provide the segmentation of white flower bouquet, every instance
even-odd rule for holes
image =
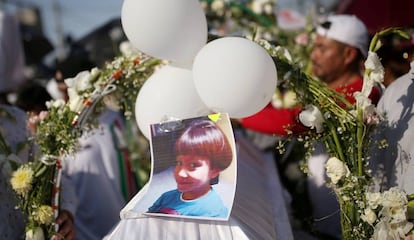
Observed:
[[[280,47],[275,47],[264,41],[260,43],[274,58],[280,78],[295,91],[299,102],[304,106],[299,118],[303,125],[310,129],[298,138],[305,143],[308,157],[313,150],[313,141],[317,140],[323,142],[330,157],[326,164],[327,177],[331,180],[328,184],[335,192],[340,205],[342,239],[401,239],[412,231],[413,224],[407,221],[407,208],[410,204],[405,193],[397,189],[391,189],[383,193],[371,193],[372,181],[368,166],[370,142],[370,134],[381,120],[376,111],[375,107],[368,97],[373,86],[382,82],[384,70],[376,53],[381,44],[379,39],[388,34],[398,34],[404,37],[405,33],[397,29],[390,28],[376,34],[371,42],[368,57],[365,63],[364,81],[362,91],[354,94],[356,101],[355,105],[351,104],[342,96],[330,89],[323,83],[306,74],[291,59],[290,55]]]
[[[60,159],[65,155],[73,153],[78,148],[78,139],[83,132],[87,132],[95,126],[99,114],[102,110],[104,96],[109,94],[116,95],[116,105],[124,111],[125,115],[129,116],[138,91],[148,77],[152,74],[154,70],[162,61],[151,58],[141,53],[130,53],[116,58],[102,69],[95,68],[90,71],[81,72],[74,78],[64,80],[68,86],[69,101],[66,103],[61,100],[52,101],[47,103],[48,113],[42,113],[38,118],[39,122],[36,126],[34,141],[40,149],[36,156],[34,161],[20,165],[12,174],[10,182],[19,200],[18,206],[26,215],[28,219],[26,226],[26,239],[50,239],[58,230],[58,226],[54,222],[59,213],[59,193],[61,168]]]

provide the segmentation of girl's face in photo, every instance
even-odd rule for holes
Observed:
[[[183,199],[189,200],[197,198],[207,193],[210,189],[210,180],[218,175],[220,171],[219,169],[211,169],[210,162],[208,158],[202,156],[192,155],[179,155],[177,157],[176,164],[174,172],[174,176],[177,183],[177,189],[183,193]]]

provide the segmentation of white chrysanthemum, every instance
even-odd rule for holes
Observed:
[[[387,191],[385,191],[382,195],[382,205],[385,207],[396,208],[406,206],[407,202],[406,194],[397,188],[395,186]]]
[[[31,229],[26,232],[26,235],[25,239],[28,240],[44,240],[45,238],[44,233],[41,227],[36,227],[36,229]]]
[[[34,220],[35,220],[42,224],[49,224],[53,222],[54,220],[54,216],[52,207],[47,205],[42,205],[33,213],[34,217],[33,215]]]
[[[404,205],[404,207],[400,207],[394,208],[391,209],[391,214],[390,214],[392,218],[391,223],[398,223],[403,222],[407,220],[406,213],[407,215],[407,209]]]
[[[371,225],[376,221],[377,217],[374,211],[369,208],[368,208],[364,210],[364,214],[362,216],[361,214],[361,219]]]
[[[23,165],[14,172],[13,172],[11,180],[11,184],[13,189],[20,195],[24,196],[30,191],[32,187],[32,183],[34,174],[31,168],[25,165]]]
[[[315,128],[317,133],[319,133],[323,132],[323,126],[324,120],[322,114],[319,109],[315,106],[311,105],[307,105],[302,111],[299,115],[299,119],[304,126],[309,127],[313,130]]]
[[[326,173],[329,178],[331,179],[332,183],[337,184],[339,181],[340,180],[350,175],[350,172],[348,168],[344,162],[335,157],[330,157],[332,158],[329,158],[325,165],[326,169]]]

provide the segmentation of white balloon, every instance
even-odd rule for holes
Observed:
[[[227,112],[232,118],[240,118],[252,115],[264,108],[270,101],[276,87],[277,81],[277,72],[276,67],[271,57],[262,47],[250,40],[239,37],[225,37],[210,42],[199,51],[194,60],[193,67],[193,72],[195,87],[201,98],[210,109],[216,112]]]
[[[135,113],[137,124],[143,135],[149,139],[150,135],[150,124],[158,123],[164,121],[172,119],[182,119],[201,116],[209,114],[210,110],[206,106],[199,97],[195,89],[191,70],[168,65],[167,65],[156,71],[152,76],[150,76],[146,81],[140,90],[137,96],[135,108]]]
[[[207,20],[198,0],[194,0],[125,0],[122,7],[121,18],[123,29],[127,37],[132,44],[141,51],[153,57],[180,63],[192,63],[193,59],[197,53],[207,42]]]

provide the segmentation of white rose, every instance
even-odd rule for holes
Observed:
[[[65,83],[68,87],[68,92],[69,90],[69,89],[73,89],[75,92],[79,92],[84,91],[92,87],[90,80],[91,78],[91,73],[88,71],[81,71],[83,72],[79,72],[74,78],[68,78],[64,80]]]
[[[83,104],[83,98],[77,95],[73,95],[70,97],[69,104],[68,102],[70,110],[74,112],[80,112],[82,108]],[[68,92],[69,94],[69,91]]]
[[[332,183],[337,184],[339,180],[340,180],[344,177],[346,177],[350,175],[350,172],[347,166],[342,161],[335,157],[330,157],[332,158],[329,158],[325,165],[327,171],[326,172],[327,176],[331,179]]]
[[[309,127],[312,129],[316,128],[317,133],[319,133],[323,132],[323,126],[324,120],[322,114],[319,109],[315,106],[311,105],[307,105],[302,111],[299,115],[299,119],[304,126]]]
[[[376,209],[381,203],[382,198],[381,197],[381,193],[377,192],[367,192],[365,196],[369,207],[373,209]]]
[[[363,220],[369,224],[371,225],[376,221],[377,217],[374,211],[373,211],[369,208],[368,208],[364,210],[364,214],[362,215],[361,216],[362,220]]]
[[[26,232],[26,238],[24,239],[29,240],[44,240],[45,238],[43,231],[41,227],[37,227],[33,232],[33,229],[30,229],[30,230]]]

